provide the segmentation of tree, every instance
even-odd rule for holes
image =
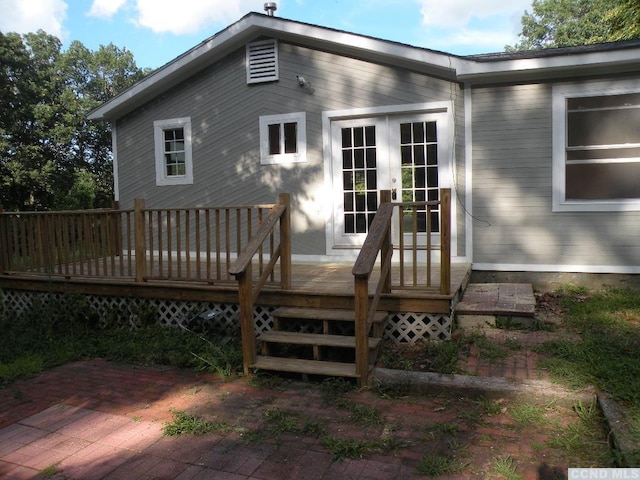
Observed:
[[[640,37],[640,7],[637,0],[532,0],[532,12],[526,11],[522,18],[522,30],[520,34],[521,41],[514,46],[507,46],[505,50],[510,51],[585,45]]]
[[[14,33],[0,34],[0,201],[7,210],[22,210],[72,208],[88,208],[109,206],[112,198],[112,167],[110,126],[105,123],[89,123],[86,118],[91,110],[143,77],[147,72],[138,68],[130,52],[112,45],[102,46],[94,53],[78,42],[73,42],[66,52],[62,52],[60,40],[42,31],[21,36]]]
[[[615,41],[624,40],[628,40],[640,38],[640,2],[637,0],[621,0],[617,6],[610,12],[607,18],[607,22],[611,28],[612,32],[611,40]]]

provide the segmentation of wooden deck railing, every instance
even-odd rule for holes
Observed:
[[[195,208],[145,208],[144,200],[136,200],[132,210],[117,209],[53,212],[0,212],[0,274],[20,274],[66,278],[79,277],[123,280],[137,282],[167,281],[172,282],[231,283],[236,281],[228,271],[264,221],[278,204]],[[275,238],[273,234],[270,240],[261,246],[257,254],[258,272],[263,273],[269,259],[275,256]]]
[[[273,277],[275,264],[280,260],[280,288],[285,289],[291,288],[290,198],[288,194],[280,194],[279,205],[273,208],[268,216],[260,226],[253,237],[251,237],[246,247],[228,271],[237,279],[239,290],[239,308],[242,342],[244,375],[248,375],[250,367],[255,363],[256,355],[254,316],[254,308],[255,302],[263,286]],[[267,265],[263,265],[262,252],[267,241],[272,252],[270,260]],[[258,274],[255,279],[252,273],[253,265],[257,260]],[[274,246],[275,233],[279,226],[279,244]]]
[[[436,248],[432,241],[431,215],[437,211],[439,215],[439,229],[440,241],[437,247],[440,253],[440,277],[438,289],[441,295],[450,294],[450,283],[451,269],[450,262],[451,194],[450,189],[440,189],[440,200],[432,202],[391,203],[391,192],[382,190],[380,204],[371,225],[367,236],[353,269],[355,302],[356,369],[360,384],[366,385],[370,369],[368,339],[370,329],[382,294],[396,290],[421,288],[426,289],[435,288],[431,279],[432,252]],[[393,252],[392,237],[392,221],[396,207],[399,211],[399,262],[400,278],[396,285],[392,284],[391,265]],[[380,256],[380,277],[376,290],[370,300],[369,280],[377,262]],[[404,239],[405,234],[404,227],[405,215],[412,219],[411,237],[408,246]],[[418,234],[417,221],[419,211],[426,215],[426,233]],[[426,276],[424,284],[419,284],[419,272],[420,268],[425,269]],[[406,258],[404,252],[407,248],[411,251],[410,262],[405,262]],[[409,282],[404,278],[409,263],[411,273]],[[418,254],[422,250],[427,258],[419,262]],[[419,242],[424,238],[424,243]]]

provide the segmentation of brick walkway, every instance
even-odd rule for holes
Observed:
[[[0,479],[49,478],[59,480],[197,479],[260,480],[366,479],[373,480],[426,478],[417,469],[433,458],[448,459],[458,468],[438,479],[501,478],[496,465],[511,465],[522,480],[565,478],[567,465],[576,464],[598,466],[599,448],[607,449],[605,438],[589,459],[571,459],[549,441],[578,418],[571,409],[545,402],[537,406],[544,421],[532,426],[520,425],[514,413],[518,406],[515,400],[464,398],[452,391],[445,396],[412,395],[393,400],[370,391],[353,391],[327,401],[326,393],[318,383],[306,384],[284,380],[276,387],[255,387],[242,378],[224,382],[216,377],[165,367],[141,367],[115,364],[97,359],[64,365],[0,390]],[[547,379],[546,373],[535,365],[539,357],[531,347],[548,339],[551,333],[482,329],[482,334],[491,340],[492,348],[474,344],[466,357],[460,359],[459,367],[472,375],[520,379]],[[217,423],[222,428],[204,435],[164,436],[163,428],[180,410]],[[530,290],[495,288],[490,302],[505,309],[530,302]],[[476,312],[487,310],[478,299],[466,297]],[[358,420],[358,409],[364,409],[368,414]],[[369,448],[358,455],[354,450],[364,446]]]
[[[392,401],[368,391],[351,392],[339,402],[327,402],[318,385],[286,381],[278,389],[250,386],[244,378],[225,383],[213,376],[169,368],[124,366],[96,359],[67,364],[0,390],[0,478],[13,479],[47,478],[89,480],[160,479],[220,479],[235,480],[258,479],[401,479],[424,478],[415,469],[426,455],[438,453],[449,455],[462,470],[439,478],[493,478],[491,471],[498,459],[512,458],[522,479],[561,478],[551,474],[567,471],[564,453],[545,446],[547,440],[558,433],[548,425],[565,424],[575,419],[573,412],[558,407],[547,413],[554,418],[547,426],[523,430],[509,413],[510,401],[500,400],[498,411],[487,411],[485,401],[467,398],[415,396]],[[204,435],[163,436],[163,426],[173,418],[174,411],[185,411],[228,426],[222,430]],[[377,442],[378,447],[356,459],[337,459],[329,447],[365,442]],[[368,406],[381,413],[378,421],[356,423],[347,405]],[[294,421],[287,427],[271,423],[275,411]]]

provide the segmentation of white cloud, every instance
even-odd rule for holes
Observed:
[[[127,0],[94,0],[90,10],[87,14],[90,16],[108,18],[112,17],[114,15],[123,7]]]
[[[25,33],[34,32],[41,29],[52,35],[62,38],[64,37],[63,21],[66,17],[67,3],[63,0],[0,0],[0,31],[7,33],[10,32]]]
[[[225,25],[238,19],[251,11],[263,12],[264,0],[193,0],[182,3],[177,3],[173,0],[135,0],[137,5],[137,17],[134,23],[150,29],[156,33],[170,32],[176,35],[196,33],[210,24],[218,24]]]
[[[423,24],[430,26],[435,26],[449,28],[462,28],[474,19],[484,19],[491,16],[498,15],[503,15],[510,16],[516,14],[522,15],[526,9],[530,9],[532,0],[485,0],[481,1],[475,0],[449,0],[445,2],[441,0],[421,0],[422,5],[421,10]]]

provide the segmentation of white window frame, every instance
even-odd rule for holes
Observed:
[[[552,194],[553,212],[562,212],[581,211],[585,212],[628,211],[640,211],[640,199],[585,200],[566,200],[566,156],[567,134],[567,99],[592,96],[603,96],[633,93],[640,93],[640,80],[624,80],[622,81],[607,81],[589,82],[578,84],[557,85],[553,87],[552,94]]]
[[[154,121],[155,158],[156,170],[156,185],[159,186],[193,184],[192,140],[191,119],[189,117],[178,118]],[[184,133],[185,163],[185,175],[180,175],[170,176],[166,174],[164,143],[164,131],[170,129],[175,129],[182,128]]]
[[[260,161],[262,165],[284,164],[295,163],[302,163],[306,162],[306,112],[296,112],[287,114],[269,115],[259,117],[260,143]],[[297,143],[297,153],[291,153],[270,154],[269,143],[269,125],[278,124],[282,125],[286,123],[296,123]]]

